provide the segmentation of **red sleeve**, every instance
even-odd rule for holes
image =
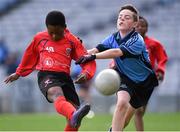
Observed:
[[[156,72],[162,72],[164,75],[165,72],[166,64],[168,60],[167,54],[166,53],[163,47],[160,43],[157,43],[156,48],[157,61],[157,65]]]
[[[17,69],[16,70],[16,74],[20,75],[21,76],[26,76],[32,72],[35,68],[36,65],[38,61],[39,55],[38,57],[37,47],[35,45],[35,39],[33,39],[33,40],[25,51],[25,52],[21,61]]]
[[[88,54],[87,51],[83,45],[80,41],[81,40],[76,39],[74,46],[73,54],[72,57],[75,61],[81,57],[82,56],[86,54]],[[80,73],[85,73],[87,74],[87,78],[88,80],[92,78],[95,74],[96,70],[96,62],[94,61],[93,61],[83,64],[80,65],[82,69],[82,72]]]
[[[82,73],[86,73],[87,74],[87,78],[88,80],[92,78],[95,74],[96,70],[96,62],[94,61],[89,62],[84,64],[79,65],[82,67]]]

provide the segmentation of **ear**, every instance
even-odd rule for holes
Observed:
[[[138,23],[138,21],[136,21],[135,23],[134,21],[133,27],[136,28]]]

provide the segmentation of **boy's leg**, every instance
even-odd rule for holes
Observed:
[[[124,127],[125,123],[125,115],[129,105],[130,97],[129,93],[126,91],[118,91],[117,96],[118,97],[116,106],[115,111],[113,116],[112,125],[112,131],[122,131]]]
[[[64,96],[60,96],[55,100],[54,105],[54,106],[57,112],[62,115],[66,117],[68,121],[69,120],[71,119],[73,114],[76,110],[74,106],[70,103],[67,101],[66,100]]]
[[[64,96],[63,92],[61,87],[57,86],[56,86],[49,88],[47,92],[47,96],[48,100],[54,103],[54,106],[57,112],[62,115],[66,117],[69,121],[72,117],[72,115],[76,109],[70,102],[68,102]]]
[[[64,130],[65,132],[74,131],[78,131],[78,128],[76,128],[70,127],[72,126],[68,123],[67,122],[65,129]]]
[[[78,128],[80,124],[83,117],[88,113],[90,109],[90,105],[87,104],[83,106],[78,109],[75,107],[79,107],[79,99],[75,90],[74,85],[71,78],[65,74],[63,73],[59,74],[55,74],[50,72],[39,72],[38,75],[38,84],[41,91],[46,98],[48,102],[54,103],[54,106],[56,110],[59,114],[61,114],[67,118],[69,124],[67,125],[69,129],[70,124],[72,128]],[[63,87],[64,88],[60,87],[63,86]],[[68,86],[66,87],[64,87],[64,86]],[[69,101],[70,99],[70,103]]]
[[[129,106],[125,115],[125,119],[124,128],[128,125],[131,119],[134,114],[136,109],[134,108],[130,105]],[[113,131],[112,130],[112,126],[109,130],[109,132]]]
[[[130,121],[136,110],[137,109],[133,108],[129,103],[129,106],[126,113],[125,119],[125,123],[124,128],[128,125]]]
[[[145,113],[146,107],[147,106],[143,106],[139,108],[135,111],[134,121],[135,125],[137,131],[144,131],[144,126],[143,117]]]
[[[82,106],[74,112],[70,121],[70,125],[76,128],[77,128],[81,125],[81,121],[83,118],[83,117],[87,115],[90,110],[90,105],[88,104],[86,104]]]
[[[87,112],[88,113],[90,109],[90,105],[89,104],[85,104],[85,105],[76,110],[76,109],[71,103],[67,101],[65,97],[64,98],[62,90],[61,88],[56,86],[57,87],[53,87],[48,90],[48,99],[53,102],[54,102],[54,106],[57,112],[62,115],[66,117],[70,124],[72,128],[78,128],[80,126],[81,122],[81,121],[86,114],[87,116]]]

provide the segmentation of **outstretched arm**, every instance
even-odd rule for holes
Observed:
[[[92,49],[87,50],[88,54],[95,54],[99,52],[100,51],[96,48],[92,48]]]
[[[21,61],[21,62],[16,70],[16,72],[8,76],[4,81],[6,84],[12,82],[16,80],[21,76],[24,77],[22,76],[27,76],[29,74],[33,71],[36,64],[38,60],[38,55],[36,49],[34,48],[35,46],[35,41],[33,38],[33,40],[28,47],[25,52]]]
[[[3,81],[6,83],[6,84],[12,82],[16,80],[20,77],[18,74],[14,73],[10,75]]]
[[[119,48],[115,48],[117,49],[110,49],[96,54],[96,59],[109,59],[119,57],[123,55],[123,53],[121,49]]]
[[[119,48],[115,48],[117,49],[110,49],[96,54],[88,55],[83,56],[79,58],[76,62],[76,64],[79,64],[86,63],[93,60],[98,59],[107,59],[119,57],[123,55],[123,53],[121,49]]]

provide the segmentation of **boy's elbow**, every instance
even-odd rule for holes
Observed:
[[[123,54],[122,50],[120,49],[116,49],[115,52],[115,56],[118,57],[122,56]]]

